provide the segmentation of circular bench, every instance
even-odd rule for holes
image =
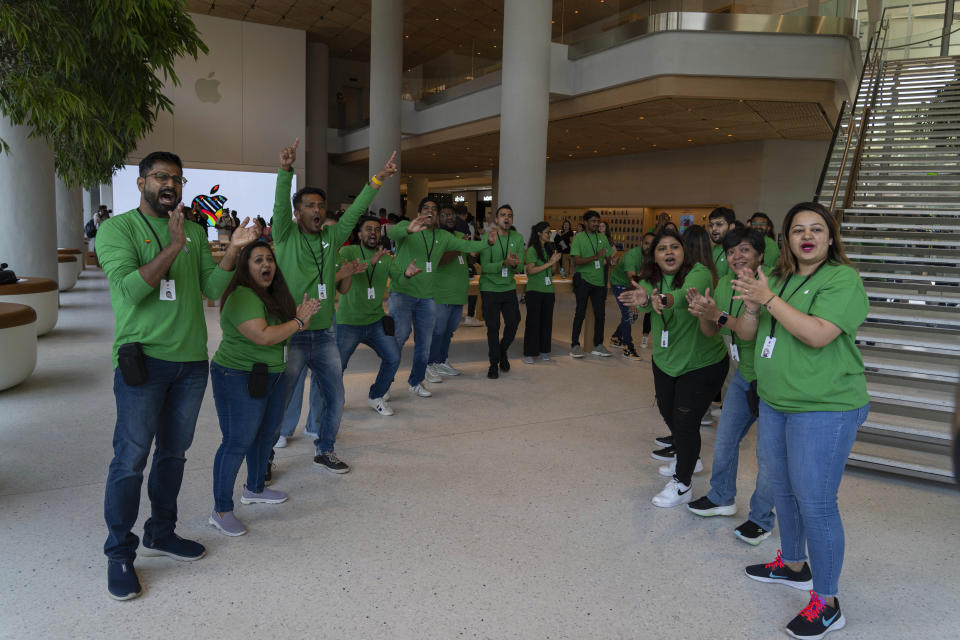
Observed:
[[[79,264],[79,270],[83,271],[85,268],[84,252],[82,250],[73,248],[58,248],[58,255],[71,255],[76,256]]]
[[[76,285],[79,274],[79,262],[77,256],[72,255],[58,254],[58,269],[59,291],[66,291],[72,288]]]
[[[35,367],[37,358],[37,315],[33,308],[26,305],[0,302],[0,353],[5,354],[0,362],[0,390],[12,387],[26,380],[32,373]]]
[[[33,308],[37,314],[36,335],[44,335],[54,328],[58,319],[59,296],[57,283],[52,279],[36,277],[21,277],[16,283],[0,285],[0,302],[22,304]]]

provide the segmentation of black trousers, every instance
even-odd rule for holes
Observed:
[[[469,295],[468,298],[468,310],[467,315],[471,317],[475,316],[476,305],[477,301],[477,295]]]
[[[606,287],[593,285],[585,281],[580,274],[575,274],[573,278],[573,284],[576,301],[576,309],[573,324],[571,346],[580,344],[580,335],[586,311],[588,300],[592,305],[595,319],[593,345],[584,345],[585,349],[603,344],[605,312]]]
[[[675,475],[680,482],[689,486],[701,446],[700,423],[713,398],[722,386],[729,367],[729,357],[725,356],[720,362],[688,372],[678,377],[671,376],[652,364],[656,397],[658,408],[673,437],[677,463]],[[681,345],[671,345],[671,348],[677,348]]]
[[[501,292],[480,292],[483,308],[483,313],[487,328],[488,354],[489,361],[492,365],[498,364],[501,358],[506,355],[507,350],[514,340],[520,321],[520,314],[519,305],[515,290]],[[504,327],[502,340],[500,334],[501,314],[503,318]]]
[[[644,314],[643,319],[642,335],[649,335],[651,331],[651,312]]]
[[[526,304],[527,312],[525,326],[525,332],[523,344],[523,356],[535,357],[542,353],[547,354],[551,352],[553,311],[555,300],[555,294],[535,291],[526,290]]]

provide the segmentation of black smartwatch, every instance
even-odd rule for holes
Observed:
[[[718,328],[722,328],[727,322],[729,318],[729,314],[725,311],[721,311],[720,316],[717,320],[716,324]]]

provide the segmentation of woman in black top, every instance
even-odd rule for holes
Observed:
[[[555,244],[558,251],[562,254],[561,261],[561,267],[564,275],[571,275],[570,254],[572,241],[574,234],[570,220],[563,220],[560,232],[555,236]]]

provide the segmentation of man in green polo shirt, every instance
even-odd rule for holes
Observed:
[[[398,172],[394,153],[381,170],[373,176],[348,209],[335,224],[326,224],[326,193],[317,187],[304,187],[294,194],[292,212],[290,192],[298,140],[281,152],[275,197],[272,233],[277,262],[295,300],[302,300],[304,295],[321,300],[321,310],[312,318],[308,327],[290,339],[285,380],[288,395],[285,404],[289,405],[296,382],[305,366],[311,370],[311,384],[315,386],[323,405],[318,416],[318,424],[312,426],[316,431],[314,464],[319,468],[338,474],[347,473],[350,468],[334,454],[334,447],[343,412],[344,392],[341,360],[333,322],[338,248],[348,239],[361,215],[366,212],[382,183]]]
[[[388,284],[388,274],[395,260],[388,251],[380,247],[380,218],[365,215],[358,224],[356,243],[342,247],[339,252],[341,260],[347,262],[358,262],[366,267],[347,280],[350,285],[341,291],[337,312],[337,326],[336,337],[341,359],[342,370],[346,370],[350,358],[359,344],[367,344],[381,359],[378,375],[368,394],[368,405],[382,416],[392,416],[394,412],[387,402],[387,394],[399,367],[401,355],[392,331],[392,318],[387,318],[386,329],[383,301]],[[420,273],[414,262],[406,267],[402,277],[411,278]]]
[[[598,232],[600,217],[598,211],[590,210],[583,215],[584,230],[575,235],[571,244],[571,259],[575,269],[573,283],[576,300],[576,309],[573,324],[570,355],[575,358],[581,358],[585,356],[580,344],[580,335],[585,317],[588,300],[591,304],[595,316],[592,355],[609,358],[612,354],[603,346],[606,288],[603,275],[603,263],[611,264],[615,251],[610,245],[606,235]]]
[[[443,376],[458,376],[461,372],[452,366],[448,360],[451,341],[463,315],[463,307],[467,302],[470,279],[470,269],[467,259],[469,254],[459,251],[453,250],[445,252],[441,258],[434,282],[434,300],[436,308],[436,316],[427,367],[427,377],[436,378]],[[457,230],[458,216],[453,206],[445,202],[440,208],[438,216],[438,227],[463,240],[470,240],[470,234]]]
[[[723,239],[726,234],[732,227],[736,219],[735,212],[731,209],[724,207],[717,207],[708,216],[708,226],[711,242],[713,246],[712,255],[718,278],[722,278],[730,271],[727,262],[726,254],[723,248]]]
[[[779,259],[780,253],[780,249],[776,239],[773,222],[764,212],[755,212],[748,221],[749,226],[759,231],[764,236],[765,250],[763,260],[763,266],[770,269],[775,267]]]
[[[142,196],[138,208],[104,221],[97,233],[98,258],[108,280],[116,323],[113,349],[114,377],[117,417],[113,440],[114,456],[110,464],[106,486],[104,512],[109,534],[103,549],[108,558],[108,594],[119,601],[138,597],[142,590],[133,566],[139,539],[131,531],[139,512],[143,471],[151,448],[155,446],[149,480],[150,518],[145,522],[141,554],[191,561],[204,557],[205,549],[199,542],[182,539],[174,531],[177,519],[177,499],[182,480],[186,453],[191,444],[207,381],[207,335],[201,296],[218,299],[231,281],[239,250],[259,237],[260,229],[243,224],[235,230],[228,248],[218,267],[211,255],[205,229],[193,222],[185,221],[182,203],[183,168],[179,157],[169,152],[152,152],[140,162],[137,184]]]

